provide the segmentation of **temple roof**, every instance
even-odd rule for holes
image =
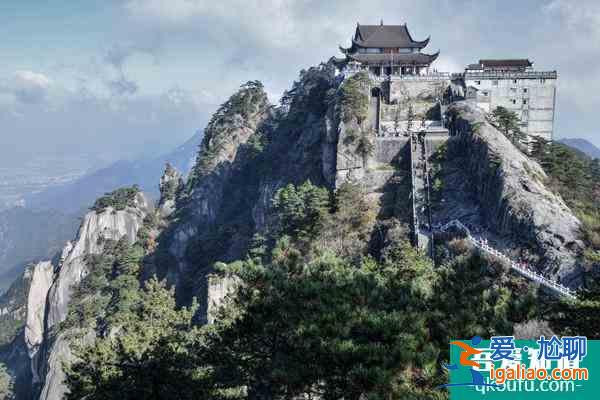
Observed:
[[[528,59],[483,59],[479,60],[479,64],[485,68],[492,68],[513,67],[520,67],[525,68],[530,67],[534,64]]]
[[[415,53],[403,54],[396,53],[392,54],[388,53],[386,54],[382,53],[374,54],[361,53],[349,54],[348,58],[365,64],[380,65],[390,63],[396,65],[404,64],[405,65],[428,65],[435,61],[439,55],[439,51],[434,54]]]
[[[383,25],[383,23],[379,25],[362,25],[358,24],[356,30],[355,35],[352,41],[356,46],[363,47],[386,48],[424,48],[429,42],[429,38],[422,41],[414,41],[407,28],[406,24],[400,25]]]

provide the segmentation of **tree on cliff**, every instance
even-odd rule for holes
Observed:
[[[501,106],[497,106],[492,112],[490,116],[491,122],[498,127],[505,136],[514,144],[519,144],[523,142],[525,138],[525,134],[520,130],[520,120],[518,116],[515,112],[509,110]]]
[[[206,394],[197,383],[200,379],[198,374],[193,380],[190,374],[195,370],[189,366],[186,345],[195,333],[192,322],[195,306],[189,309],[177,309],[173,291],[165,288],[163,284],[155,280],[150,280],[141,294],[141,302],[131,308],[127,315],[123,315],[122,324],[118,329],[118,334],[97,338],[93,345],[76,348],[75,354],[79,360],[66,368],[66,382],[69,388],[67,399],[152,399],[186,399],[207,398]]]

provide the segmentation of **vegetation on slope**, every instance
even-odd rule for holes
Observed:
[[[546,142],[542,139],[537,139],[533,145],[533,156],[537,158],[550,179],[545,183],[554,191],[560,194],[567,204],[575,213],[582,223],[582,238],[588,247],[584,254],[584,260],[590,265],[600,265],[600,159],[593,160],[578,151],[556,142],[550,143]]]
[[[26,316],[27,295],[29,291],[29,287],[31,283],[31,275],[30,271],[25,271],[19,278],[15,280],[8,290],[0,298],[0,310],[2,310],[0,317],[0,352],[13,341],[18,334],[24,328]]]
[[[287,185],[275,195],[274,203],[278,228],[271,231],[271,237],[258,240],[245,259],[219,267],[224,274],[236,276],[239,283],[237,292],[229,297],[214,325],[192,328],[190,309],[178,310],[168,290],[153,282],[144,290],[138,289],[135,302],[122,310],[118,335],[102,335],[94,345],[78,350],[80,360],[67,373],[72,398],[105,399],[117,397],[127,399],[140,398],[285,399],[308,394],[334,399],[383,398],[408,398],[431,399],[445,398],[447,393],[434,389],[447,378],[439,366],[440,361],[447,360],[449,338],[512,333],[513,324],[532,316],[530,295],[510,296],[511,280],[502,267],[471,254],[465,254],[446,266],[435,269],[429,260],[403,242],[390,243],[377,259],[369,255],[368,236],[373,232],[375,219],[360,188],[347,184],[332,196],[325,190],[307,182],[301,185]]]
[[[193,183],[199,178],[210,172],[215,165],[217,156],[230,138],[229,132],[242,126],[255,115],[263,111],[268,105],[268,99],[261,82],[257,81],[250,81],[241,86],[240,90],[233,95],[224,103],[219,108],[213,115],[204,132],[204,137],[198,155],[197,162],[190,175],[189,184],[193,186]]]
[[[519,147],[523,144],[526,136],[520,129],[520,119],[516,112],[511,111],[501,106],[497,106],[491,113],[489,117],[491,123],[497,127],[512,143]]]
[[[0,363],[0,399],[8,400],[13,399],[13,384],[12,379],[4,365]]]
[[[373,134],[371,128],[364,126],[368,116],[370,95],[369,88],[373,85],[367,74],[362,72],[356,74],[344,81],[339,90],[339,100],[341,119],[345,124],[356,124],[358,131],[353,127],[347,127],[347,142],[355,142],[355,149],[357,153],[364,157],[370,155],[374,150],[374,146],[370,138]]]
[[[105,195],[97,199],[91,209],[97,212],[101,212],[110,207],[118,211],[123,210],[127,207],[131,207],[135,206],[135,201],[136,195],[141,191],[137,185],[134,185],[129,187],[120,188]]]

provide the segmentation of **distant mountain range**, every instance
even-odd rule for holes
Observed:
[[[600,149],[590,142],[585,139],[575,138],[565,138],[563,139],[559,139],[558,142],[566,145],[582,152],[592,158],[600,158]]]
[[[50,209],[70,213],[78,213],[82,210],[92,205],[97,198],[105,193],[120,187],[136,184],[140,186],[141,190],[153,197],[158,196],[158,184],[166,163],[168,162],[180,172],[185,175],[189,172],[194,163],[198,148],[202,138],[202,134],[199,130],[194,136],[171,152],[160,156],[132,161],[118,161],[107,167],[86,175],[69,184],[52,187],[42,192],[25,197],[25,207],[33,209]]]
[[[202,132],[197,132],[194,136],[173,151],[160,156],[131,161],[118,161],[107,167],[85,175],[69,183],[51,187],[43,191],[25,197],[25,207],[15,207],[0,211],[0,292],[8,286],[23,269],[29,263],[49,258],[75,235],[79,220],[96,199],[105,193],[120,187],[136,184],[153,198],[158,196],[158,184],[166,163],[170,163],[183,174],[187,175],[194,164],[198,148],[202,138]]]

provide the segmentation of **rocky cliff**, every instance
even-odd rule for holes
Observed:
[[[66,317],[73,290],[89,272],[87,260],[89,256],[102,253],[104,243],[108,240],[119,240],[125,238],[130,242],[134,242],[146,216],[151,213],[153,208],[144,195],[139,192],[128,206],[121,209],[109,207],[88,212],[82,222],[75,240],[66,244],[62,252],[55,260],[41,262],[27,270],[27,287],[23,290],[25,298],[22,309],[25,322],[23,330],[15,338],[11,346],[13,354],[5,355],[4,359],[15,360],[9,365],[17,378],[17,393],[19,398],[61,399],[65,390],[62,363],[68,362],[71,356],[70,345],[72,340],[60,326]],[[15,354],[24,350],[27,357],[19,357]]]
[[[456,218],[487,229],[495,237],[497,245],[513,253],[516,258],[526,258],[545,274],[557,278],[566,285],[577,287],[582,284],[581,270],[578,261],[584,246],[580,238],[580,223],[561,198],[546,187],[547,176],[539,164],[510,142],[501,132],[488,122],[484,112],[467,102],[459,102],[450,106],[448,112],[452,137],[448,142],[442,174],[445,188],[443,202],[438,208],[437,218],[441,220]]]
[[[387,228],[396,222],[410,222],[410,165],[406,137],[383,138],[374,136],[371,82],[360,77],[341,80],[330,63],[301,72],[299,80],[284,95],[279,105],[271,105],[261,84],[254,81],[242,86],[217,112],[207,127],[196,164],[187,182],[169,166],[160,183],[161,198],[157,215],[162,218],[158,235],[141,272],[142,277],[157,275],[174,284],[179,303],[187,304],[196,296],[202,304],[200,320],[211,321],[216,304],[230,291],[232,282],[211,276],[216,262],[229,262],[245,258],[249,250],[278,227],[271,208],[273,196],[282,186],[308,181],[334,192],[346,180],[358,184],[373,201],[380,230],[362,246],[376,256],[382,241],[406,240],[406,231],[398,230],[392,236]],[[578,238],[579,222],[560,198],[546,188],[544,171],[487,122],[484,114],[467,103],[455,103],[448,112],[452,137],[436,153],[436,175],[440,184],[434,216],[438,222],[455,218],[482,228],[498,246],[520,257],[526,257],[548,275],[555,275],[571,286],[580,285],[578,259],[582,245]],[[27,292],[26,324],[20,339],[15,339],[14,350],[25,349],[29,378],[39,399],[59,400],[64,392],[62,362],[71,359],[70,338],[61,330],[74,289],[89,272],[87,257],[103,253],[106,239],[135,241],[152,207],[141,194],[136,194],[134,203],[119,207],[97,207],[84,218],[77,237],[54,262],[40,263],[31,270]],[[90,334],[77,340],[91,340]]]
[[[337,137],[337,125],[330,120],[329,91],[336,88],[334,69],[326,64],[303,72],[300,79],[286,95],[280,108],[270,105],[261,84],[253,82],[245,85],[219,109],[207,127],[196,166],[179,198],[173,224],[160,238],[164,262],[158,266],[159,275],[165,276],[177,285],[179,298],[183,301],[197,295],[203,302],[206,317],[207,277],[216,261],[232,261],[244,256],[254,234],[267,231],[272,196],[277,189],[290,182],[298,183],[307,180],[323,186],[332,186],[335,180],[335,160]]]

